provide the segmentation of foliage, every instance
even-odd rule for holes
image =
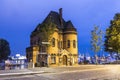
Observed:
[[[103,33],[101,29],[100,31],[98,26],[96,26],[95,25],[94,30],[91,31],[91,44],[92,48],[91,48],[94,53],[95,53],[96,62],[97,64],[97,52],[100,51],[101,48],[103,44],[102,37]]]
[[[115,14],[114,18],[111,22],[109,28],[106,29],[105,43],[105,51],[110,52],[118,52],[116,53],[120,52],[120,13],[116,13],[118,14]]]
[[[95,26],[94,28],[95,29],[91,31],[91,41],[92,49],[95,53],[99,51],[100,50],[103,43],[102,40],[102,35],[103,33],[100,29],[99,31],[99,27]]]
[[[0,62],[2,60],[6,60],[10,54],[11,50],[10,52],[10,47],[8,42],[6,40],[2,39],[0,39]]]
[[[41,35],[42,33],[41,37],[42,41],[49,42],[51,40],[52,36],[53,32],[54,33],[56,26],[54,23],[48,22],[49,23],[45,23],[41,24],[40,31]]]

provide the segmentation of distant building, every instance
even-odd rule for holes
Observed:
[[[27,61],[26,56],[21,56],[20,54],[16,54],[16,56],[11,56],[10,59],[6,60],[5,63],[5,67],[6,65],[5,69],[23,69],[27,67]]]
[[[5,61],[1,60],[3,61],[0,61],[0,70],[4,70],[5,68]]]
[[[41,65],[42,66],[46,66],[44,65],[51,66],[61,66],[66,65],[64,66],[71,65],[77,65],[78,63],[78,48],[77,31],[75,27],[74,27],[71,21],[67,21],[67,22],[63,19],[62,14],[62,8],[60,8],[59,11],[59,13],[54,11],[51,11],[44,21],[43,22],[43,23],[39,24],[31,34],[30,37],[30,47],[26,48],[26,54],[28,61],[29,62],[33,62],[34,64],[38,64],[37,63]],[[48,44],[48,42],[44,42],[41,40],[41,36],[43,35],[40,35],[41,31],[40,33],[41,25],[44,23],[48,23],[49,22],[50,22],[55,24],[57,28],[55,29],[51,39],[50,46],[47,47],[47,48],[43,45]]]

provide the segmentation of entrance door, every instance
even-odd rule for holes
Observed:
[[[65,54],[63,57],[63,65],[67,65],[67,56]]]

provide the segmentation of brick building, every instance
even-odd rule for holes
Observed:
[[[65,21],[62,16],[62,8],[60,8],[59,11],[59,13],[54,11],[51,11],[42,23],[38,25],[32,33],[31,32],[30,39],[30,47],[26,48],[26,55],[29,62],[33,62],[35,64],[40,64],[42,66],[48,65],[49,66],[62,66],[66,65],[64,66],[71,65],[77,65],[78,63],[78,46],[77,35],[77,31],[75,27],[73,25],[71,21]],[[40,33],[42,33],[40,28],[45,27],[40,25],[45,24],[49,23],[49,22],[54,24],[55,26],[53,34],[50,36],[52,36],[50,40],[46,42],[45,40],[42,40],[42,37],[45,35]],[[50,46],[45,46],[48,45]]]

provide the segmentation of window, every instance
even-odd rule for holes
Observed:
[[[41,48],[41,52],[46,52],[47,50],[46,51],[46,46],[43,46],[42,44]]]
[[[58,48],[62,48],[63,43],[61,42],[63,41],[58,41]]]
[[[76,42],[77,41],[73,40],[73,48],[76,48]]]
[[[60,47],[61,49],[63,44],[61,40],[61,45]]]
[[[67,46],[67,45],[66,41],[63,41],[63,47],[66,48]]]
[[[52,41],[52,47],[55,47],[55,38],[53,38]]]
[[[41,44],[40,37],[38,40],[38,45],[40,45]]]
[[[70,40],[68,40],[67,43],[67,47],[70,48]]]
[[[58,41],[58,48],[60,48],[60,41]]]
[[[52,64],[56,64],[56,57],[55,56],[51,56],[51,62]]]

